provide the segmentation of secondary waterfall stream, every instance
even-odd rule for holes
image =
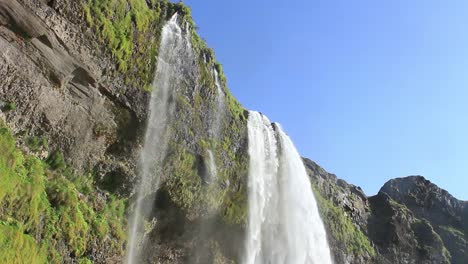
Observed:
[[[219,74],[216,69],[213,69],[213,77],[215,82],[215,86],[217,91],[216,104],[216,110],[214,113],[215,115],[211,125],[211,137],[214,139],[219,140],[222,127],[222,122],[225,112],[225,95],[222,89],[219,79]],[[208,163],[209,179],[210,182],[217,177],[217,170],[215,158],[212,150],[208,150]]]
[[[216,88],[217,88],[216,109],[216,115],[212,125],[213,137],[218,138],[220,133],[221,127],[221,123],[222,119],[224,116],[225,96],[219,80],[219,74],[217,70],[213,68],[213,74]]]
[[[283,132],[281,127],[277,124],[272,125],[269,119],[257,112],[249,112],[248,128],[250,164],[248,181],[249,209],[247,235],[245,249],[244,264],[332,264],[324,226],[320,218],[316,202],[312,191],[311,184],[301,158],[289,137]]]
[[[175,90],[184,82],[184,78],[190,70],[192,57],[193,55],[190,40],[187,32],[184,33],[177,23],[178,16],[176,13],[165,25],[162,30],[161,38],[157,62],[157,67],[152,85],[152,91],[149,108],[149,116],[147,122],[147,127],[144,144],[140,157],[140,180],[135,190],[137,198],[129,224],[129,239],[127,249],[127,264],[140,263],[138,257],[139,253],[138,250],[143,240],[143,220],[142,216],[148,214],[151,209],[151,205],[144,205],[147,196],[158,189],[159,181],[159,170],[167,151],[169,134],[167,127],[174,114],[175,104],[173,99]]]

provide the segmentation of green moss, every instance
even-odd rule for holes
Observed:
[[[2,108],[3,111],[6,112],[12,111],[16,110],[16,104],[13,102],[9,102],[5,104]]]
[[[191,108],[191,106],[189,100],[184,96],[183,95],[179,95],[177,98],[179,106],[185,108]]]
[[[247,213],[247,193],[245,189],[241,189],[240,191],[234,192],[230,195],[225,203],[226,210],[223,218],[226,223],[231,224],[236,224],[245,225],[246,221]]]
[[[45,250],[39,246],[34,239],[34,238],[29,235],[23,233],[24,231],[17,227],[5,225],[4,223],[0,222],[0,258],[2,263],[20,264],[24,263],[33,264],[43,264],[47,263],[47,256]]]
[[[12,137],[7,128],[1,126],[0,131],[0,176],[0,201],[1,203],[5,196],[11,192],[16,186],[20,184],[20,179],[15,176],[15,170],[21,161],[22,156],[18,155],[18,152],[16,151],[14,138]]]
[[[241,104],[229,93],[227,97],[227,100],[228,108],[231,114],[234,118],[242,120],[246,120],[247,119],[244,114],[245,112],[245,108],[243,108]]]
[[[107,253],[123,255],[123,244],[125,240],[124,230],[125,222],[124,216],[125,202],[111,196],[105,201],[98,203],[92,198],[98,196],[98,192],[88,180],[77,180],[71,181],[63,176],[60,171],[49,171],[46,163],[33,156],[24,155],[15,147],[15,140],[3,123],[0,123],[0,234],[0,259],[9,263],[62,263],[62,256],[71,252],[78,258],[84,257],[91,244],[90,240],[99,243],[108,243],[113,251]],[[57,163],[49,161],[51,167],[62,167],[53,165]]]
[[[64,158],[64,157],[61,151],[55,150],[57,151],[52,152],[46,160],[46,162],[52,170],[63,170],[66,168],[66,164]]]
[[[229,182],[232,186],[226,189],[227,192],[223,204],[224,211],[223,219],[227,224],[236,225],[245,225],[246,223],[248,207],[247,206],[247,185],[248,163],[248,155],[236,152],[230,140],[226,140],[226,136],[223,145],[218,147],[218,152],[223,151],[231,162],[231,166],[228,168],[224,168],[220,177],[220,182]]]
[[[221,64],[219,62],[215,62],[214,64],[215,68],[218,73],[218,74],[222,74],[223,73],[223,69]]]
[[[130,10],[127,10],[127,1],[123,0],[112,1],[90,0],[84,7],[84,11],[86,19],[90,26],[95,26],[100,31],[99,33],[102,40],[107,43],[112,53],[116,58],[119,64],[119,68],[124,72],[128,69],[128,63],[133,51],[133,39],[134,37],[132,25],[137,22],[138,29],[143,29],[146,20],[144,16],[146,10],[142,8],[140,1],[131,1]]]
[[[125,80],[127,85],[135,85],[145,90],[149,90],[153,75],[161,30],[164,22],[170,14],[170,7],[175,5],[165,1],[125,0],[116,0],[112,1],[104,0],[88,0],[83,5],[83,10],[84,16],[89,26],[93,28],[101,41],[106,44],[110,52],[117,62],[119,71],[126,74]]]
[[[464,238],[465,234],[460,230],[451,226],[440,226],[438,227],[445,231],[451,233],[454,237],[458,237],[460,239],[465,240]]]
[[[344,245],[348,253],[352,253],[358,255],[367,254],[371,256],[375,256],[375,251],[367,237],[352,221],[344,212],[344,211],[336,206],[330,201],[324,198],[314,185],[313,187],[314,193],[317,201],[320,213],[324,222],[331,234],[330,234],[335,240]]]
[[[430,222],[425,219],[416,219],[414,223],[412,224],[412,228],[417,239],[418,243],[418,247],[421,252],[425,255],[430,256],[437,250],[441,250],[442,255],[444,259],[440,263],[451,263],[450,261],[452,257],[449,251],[445,247],[442,239],[439,234],[435,232]]]
[[[83,9],[85,16],[85,18],[88,24],[88,25],[93,26],[94,26],[94,21],[91,11],[90,6],[89,6],[85,4],[83,5]]]
[[[173,173],[166,183],[170,194],[174,202],[181,208],[188,209],[193,207],[200,193],[202,183],[200,178],[197,173],[197,166],[195,156],[175,144],[172,148],[172,153],[169,159],[169,163],[170,169]]]
[[[392,208],[396,209],[396,210],[404,215],[411,214],[411,213],[408,208],[404,205],[399,203],[392,199],[389,199],[389,201],[392,206]]]
[[[85,218],[85,214],[90,214],[90,209],[87,204],[80,201],[78,197],[78,193],[73,184],[64,178],[56,178],[47,189],[47,193],[57,214],[60,215],[56,224],[60,230],[67,231],[61,234],[65,239],[73,250],[75,255],[80,256],[86,251],[87,241],[89,238],[89,225]]]
[[[78,264],[93,264],[93,262],[88,258],[85,257],[83,258],[78,259]]]
[[[100,239],[104,239],[109,232],[109,224],[106,219],[100,216],[97,216],[93,222],[93,226],[96,231],[98,236]]]
[[[125,217],[126,201],[123,199],[119,199],[114,196],[110,196],[106,205],[102,212],[100,213],[102,218],[106,219],[108,226],[110,230],[110,235],[116,238],[116,242],[110,245],[111,247],[122,254],[123,254],[123,248],[126,237],[125,225],[126,221]]]
[[[44,137],[32,136],[27,139],[27,142],[26,142],[31,151],[37,152],[38,151],[42,149],[47,148],[48,144],[47,139]]]
[[[228,179],[233,182],[239,180],[235,178],[240,176],[239,171],[222,169],[218,169],[218,177],[210,184],[204,184],[199,170],[200,162],[193,154],[189,152],[179,145],[175,144],[171,146],[167,160],[167,170],[173,173],[164,183],[163,188],[167,190],[173,202],[180,208],[184,210],[191,216],[199,216],[209,212],[216,212],[221,214],[226,223],[233,224],[243,224],[246,216],[246,193],[244,189],[224,188],[219,187]],[[202,140],[199,144],[206,145],[211,144]]]

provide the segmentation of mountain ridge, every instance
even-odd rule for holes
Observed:
[[[342,210],[345,214],[359,229],[375,248],[376,253],[373,257],[370,250],[365,250],[366,254],[357,254],[348,248],[349,241],[338,238],[334,229],[339,228],[326,219],[340,219],[334,214],[325,214],[324,222],[328,228],[328,232],[331,237],[332,250],[338,263],[368,263],[374,261],[381,263],[465,263],[467,254],[466,249],[468,248],[466,232],[463,228],[468,222],[465,209],[459,212],[457,225],[452,225],[454,215],[443,213],[446,211],[451,213],[458,208],[459,203],[466,207],[466,202],[454,198],[446,191],[438,187],[421,176],[412,176],[392,179],[386,182],[378,194],[371,196],[366,196],[362,190],[358,187],[338,178],[333,174],[328,173],[317,164],[309,159],[303,159],[309,172],[313,185],[319,187],[316,196],[328,197],[332,205],[321,202],[322,211],[332,211],[328,207],[336,206]],[[428,201],[414,205],[403,198],[407,196],[411,197],[412,192],[401,194],[398,188],[394,188],[395,191],[389,191],[390,186],[401,186],[402,181],[407,190],[413,190],[412,186],[419,186],[420,190],[443,201],[452,201],[446,204],[445,211],[438,207],[428,207],[432,214],[421,214],[421,209],[433,204]],[[360,243],[360,247],[364,247],[367,243]],[[435,214],[437,218],[427,217]],[[441,197],[435,194],[444,194]]]

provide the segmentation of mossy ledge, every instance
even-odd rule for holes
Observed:
[[[58,159],[48,159],[49,163],[34,156],[22,153],[16,146],[14,138],[1,120],[0,125],[0,175],[0,234],[0,259],[5,263],[60,263],[74,261],[81,263],[92,261],[104,262],[108,259],[116,258],[123,255],[123,246],[125,239],[125,220],[124,216],[125,200],[114,197],[95,188],[90,176],[76,176],[70,173]],[[94,251],[101,251],[101,254],[94,254]],[[99,255],[102,259],[94,259]]]

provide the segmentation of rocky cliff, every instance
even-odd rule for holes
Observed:
[[[179,23],[190,40],[195,60],[192,73],[178,88],[171,100],[175,106],[174,118],[170,123],[167,156],[158,172],[161,176],[160,188],[147,195],[146,206],[154,209],[146,216],[144,257],[150,263],[238,263],[241,254],[247,204],[246,182],[248,162],[247,150],[246,111],[229,92],[221,65],[216,60],[213,52],[198,36],[188,8],[182,4],[155,0],[0,0],[0,102],[2,125],[0,129],[0,232],[5,235],[1,239],[0,256],[8,262],[45,263],[121,263],[125,248],[126,214],[132,210],[134,203],[133,187],[137,181],[139,159],[148,112],[152,86],[162,26],[176,13],[180,15]],[[335,263],[467,263],[468,208],[465,202],[459,201],[421,177],[411,177],[389,181],[376,196],[367,197],[359,187],[349,184],[328,173],[312,161],[304,159],[328,233]],[[207,177],[210,151],[218,168],[217,179]],[[220,109],[214,110],[221,92],[226,100]],[[219,123],[219,130],[213,136],[213,123]],[[25,249],[32,254],[20,254]]]
[[[334,175],[328,173],[312,161],[305,159],[305,163],[314,186],[323,218],[327,228],[336,263],[466,263],[467,254],[466,207],[467,202],[457,200],[447,192],[420,176],[413,176],[391,180],[384,185],[376,196],[367,197],[360,188],[339,179]]]

